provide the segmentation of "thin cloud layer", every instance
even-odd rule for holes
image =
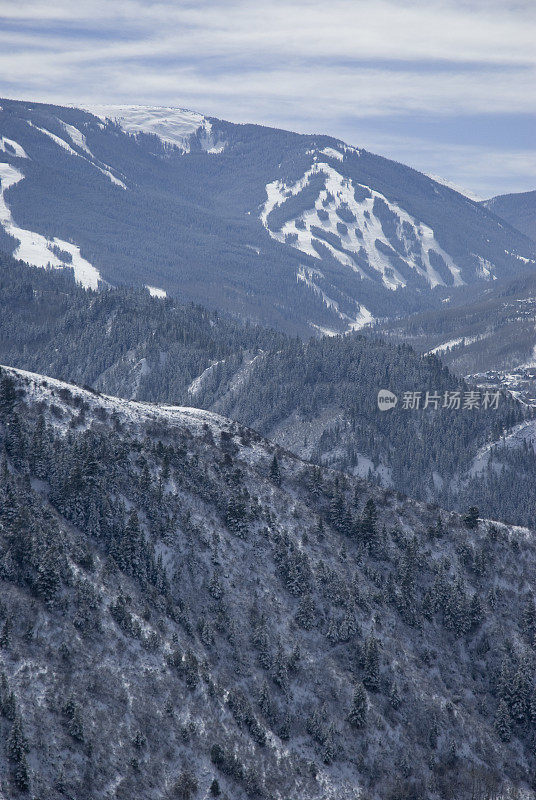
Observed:
[[[84,0],[80,3],[31,1],[24,3],[0,2],[0,95],[53,102],[123,102],[180,105],[238,121],[252,121],[335,134],[361,145],[359,119],[393,120],[402,115],[460,121],[448,144],[449,152],[458,148],[463,163],[465,118],[470,116],[472,127],[480,114],[483,130],[493,115],[519,116],[519,126],[533,125],[536,114],[536,5],[532,2],[430,0],[426,3],[395,0],[338,0],[328,3],[311,0],[271,0],[259,6],[246,2],[156,2]],[[474,175],[472,190],[484,192],[534,188],[536,172],[531,152],[517,152],[515,136],[496,149],[507,172],[490,181],[490,175]],[[445,156],[431,138],[421,135],[417,122],[406,143],[420,141],[423,157],[415,149],[414,166],[441,174],[455,182],[463,179],[455,158]],[[367,140],[368,148],[381,151],[381,122],[377,124],[378,146]],[[389,155],[402,158],[404,138]],[[511,167],[520,161],[526,165],[526,171]]]

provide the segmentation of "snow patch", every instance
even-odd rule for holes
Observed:
[[[145,287],[149,292],[151,296],[151,297],[164,298],[168,295],[167,294],[165,290],[158,288],[153,286],[145,285]]]
[[[342,153],[335,149],[330,147],[326,147],[319,151],[319,152],[323,154],[336,159],[342,162],[344,157]]]
[[[32,127],[48,137],[72,156],[81,158],[95,168],[115,185],[117,185],[126,190],[126,185],[111,172],[111,168],[107,165],[99,166],[99,164],[82,155],[73,149],[65,140],[46,129],[38,126],[28,120],[28,124]],[[85,143],[85,137],[73,126],[67,125],[60,120],[61,124],[66,130],[74,143],[82,148],[91,158],[97,161]],[[78,143],[82,140],[82,144]]]
[[[38,233],[18,227],[13,219],[5,198],[5,192],[24,178],[23,174],[10,164],[0,162],[0,222],[7,234],[16,239],[20,243],[14,253],[14,257],[34,266],[44,268],[73,268],[75,280],[86,288],[97,289],[101,280],[99,271],[81,256],[79,247],[69,242],[57,238],[49,239]],[[62,258],[63,253],[68,254],[67,258]]]
[[[29,158],[22,146],[13,140],[3,136],[0,139],[0,150],[8,155],[14,156],[20,158]]]
[[[323,274],[319,271],[301,265],[297,272],[297,281],[302,282],[317,295],[320,296],[324,304],[340,318],[345,324],[349,332],[361,329],[366,325],[371,323],[374,319],[370,312],[363,306],[356,303],[357,308],[357,312],[355,316],[350,316],[341,310],[338,303],[327,295],[318,285],[313,278],[318,277],[323,277]],[[315,325],[314,327],[328,335],[338,335],[339,332],[328,329],[323,329]]]
[[[280,180],[271,181],[266,187],[267,198],[260,212],[260,219],[272,238],[283,243],[290,242],[292,246],[317,259],[322,260],[313,243],[320,242],[337,261],[348,267],[365,279],[371,279],[359,264],[365,259],[372,268],[381,274],[384,285],[393,290],[406,284],[406,280],[378,247],[379,242],[385,248],[394,249],[383,230],[381,221],[374,214],[374,200],[381,200],[398,219],[397,235],[406,252],[397,254],[412,269],[427,281],[431,287],[446,284],[431,263],[432,251],[442,257],[453,278],[454,286],[463,285],[460,269],[438,243],[431,228],[419,222],[397,204],[389,201],[384,195],[342,175],[330,165],[319,160],[315,154],[314,162],[301,179],[290,185]],[[320,191],[312,207],[301,214],[299,218],[287,220],[277,232],[268,228],[268,216],[275,207],[283,204],[288,197],[299,194],[314,175],[321,173],[326,176],[325,188]],[[316,228],[328,235],[327,240],[316,235],[312,228]],[[356,219],[344,224],[340,215],[349,219],[348,212]]]
[[[440,184],[476,202],[481,202],[484,198],[472,191],[459,186],[453,182],[435,174],[428,174],[428,177]]]
[[[191,137],[199,132],[199,141],[202,149],[209,153],[217,154],[222,152],[225,147],[225,142],[216,140],[212,132],[212,125],[202,114],[185,109],[170,107],[158,107],[127,105],[95,105],[84,109],[104,121],[109,120],[115,121],[124,132],[136,135],[142,133],[154,135],[158,137],[162,143],[178,148],[185,153],[191,150]]]

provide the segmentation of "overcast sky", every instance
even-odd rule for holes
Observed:
[[[234,121],[259,122],[306,132],[326,133],[442,177],[484,198],[496,193],[536,189],[536,0],[322,0],[267,0],[260,2],[161,0],[0,0],[0,96],[63,103],[127,103],[182,106]]]

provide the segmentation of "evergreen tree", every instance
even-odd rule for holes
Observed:
[[[282,479],[279,465],[278,460],[276,455],[274,453],[273,459],[270,466],[269,476],[271,481],[277,486],[281,486]]]
[[[495,728],[500,739],[505,743],[510,741],[511,737],[511,727],[510,714],[506,701],[500,700],[495,719]]]
[[[376,506],[373,499],[369,498],[365,505],[362,519],[360,525],[360,530],[361,536],[366,543],[372,543],[376,536],[376,531],[377,515]]]
[[[531,591],[525,599],[522,615],[521,625],[523,633],[530,643],[533,641],[536,628],[536,610],[534,600],[534,596]]]
[[[23,731],[22,722],[21,718],[18,715],[13,721],[7,743],[7,753],[10,760],[17,763],[22,761],[29,749],[27,739]]]
[[[464,523],[468,529],[474,529],[478,526],[479,516],[479,509],[475,506],[471,506],[464,517]]]
[[[394,679],[391,684],[389,695],[389,702],[393,709],[397,710],[400,706],[402,702],[397,682]]]
[[[348,716],[348,722],[355,728],[363,728],[366,723],[368,703],[366,691],[363,684],[359,683],[355,689],[353,697],[352,706]]]
[[[380,669],[379,646],[378,640],[372,636],[367,641],[365,645],[364,671],[363,678],[363,685],[370,691],[375,692],[379,690],[380,676]]]

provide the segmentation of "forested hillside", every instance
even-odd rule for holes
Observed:
[[[517,229],[534,240],[536,240],[536,191],[530,191],[496,196],[482,203],[485,207]]]
[[[0,360],[17,367],[41,372],[127,398],[198,406],[215,410],[252,427],[304,458],[371,479],[420,499],[440,501],[446,507],[461,508],[466,501],[465,484],[474,459],[482,447],[501,440],[504,433],[533,414],[504,392],[496,409],[443,409],[444,392],[461,392],[462,399],[470,388],[450,373],[435,356],[423,357],[408,347],[358,335],[302,341],[173,300],[151,298],[147,292],[121,290],[88,292],[76,286],[66,273],[34,270],[5,257],[0,275],[0,309],[2,316]],[[520,497],[511,493],[517,472],[508,468],[498,486],[496,478],[482,494],[482,510],[516,523],[536,524],[536,491],[528,479],[526,493]],[[440,394],[439,408],[404,409],[403,392],[421,392],[423,404],[426,392]],[[397,407],[384,414],[377,407],[377,393],[382,388],[393,390],[401,400]]]
[[[405,341],[420,352],[435,351],[456,374],[465,375],[492,370],[508,371],[532,362],[536,345],[536,275],[532,270],[512,280],[499,282],[480,294],[466,297],[465,302],[457,302],[432,312],[424,312],[393,320],[385,320],[378,324],[370,331],[371,335],[384,336],[396,341]]]
[[[473,510],[463,518],[305,463],[243,427],[208,412],[152,406],[111,399],[48,378],[0,370],[0,579],[2,583],[0,658],[1,790],[6,797],[86,798],[253,798],[426,800],[533,796],[535,703],[533,642],[536,626],[533,590],[536,555],[533,533],[481,520]]]

